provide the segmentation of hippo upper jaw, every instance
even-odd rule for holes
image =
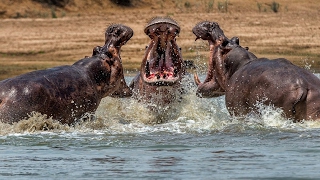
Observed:
[[[104,55],[111,56],[109,48],[111,47],[117,50],[112,52],[117,53],[116,56],[119,56],[120,50],[121,47],[127,43],[133,35],[133,31],[130,27],[119,24],[112,24],[106,29],[105,36],[105,45],[101,47],[102,46],[98,46],[94,47],[93,51],[92,56],[99,55]]]
[[[130,27],[119,24],[112,24],[106,29],[105,36],[105,46],[108,46],[106,47],[113,45],[111,46],[119,47],[123,46],[133,35],[133,31]]]
[[[219,45],[223,47],[224,47],[229,43],[229,39],[225,36],[223,31],[216,22],[203,21],[203,22],[198,23],[192,30],[192,31],[196,37],[196,39],[194,40],[201,39],[209,41],[209,44],[215,45],[215,46]]]

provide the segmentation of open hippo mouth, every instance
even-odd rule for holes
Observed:
[[[180,49],[176,43],[176,36],[180,33],[180,28],[174,20],[170,18],[161,18],[157,17],[157,18],[152,19],[145,29],[145,33],[152,39],[148,47],[147,45],[146,53],[141,65],[141,74],[143,81],[151,85],[160,86],[169,86],[179,82],[183,73],[183,61],[181,56]]]
[[[180,75],[179,73],[181,68],[181,64],[176,63],[175,65],[172,59],[172,56],[169,51],[158,50],[153,53],[155,57],[151,59],[148,59],[145,65],[144,70],[143,80],[148,83],[155,85],[161,86],[162,85],[170,85],[175,83],[180,79]]]

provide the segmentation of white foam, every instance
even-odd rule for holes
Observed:
[[[297,131],[304,131],[309,129],[320,128],[320,122],[316,121],[307,121],[299,123],[293,123],[292,120],[284,118],[281,109],[270,106],[266,106],[261,103],[257,103],[258,113],[251,114],[243,118],[234,118],[230,116],[225,106],[224,96],[216,98],[200,98],[195,95],[196,88],[186,82],[188,90],[182,100],[173,105],[173,108],[166,109],[159,114],[152,113],[144,104],[132,98],[127,98],[119,99],[108,97],[103,99],[95,114],[96,119],[91,121],[82,122],[73,126],[62,125],[56,122],[49,117],[36,113],[32,114],[28,120],[21,121],[12,125],[0,123],[0,129],[1,135],[5,136],[9,134],[18,136],[22,134],[26,134],[57,133],[63,135],[77,136],[77,134],[102,134],[107,133],[111,134],[134,133],[164,132],[169,133],[196,133],[229,131],[233,132],[244,131],[248,128],[259,130],[264,129],[269,129]],[[159,124],[153,123],[158,118],[164,118],[166,123]]]

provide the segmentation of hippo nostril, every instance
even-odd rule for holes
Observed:
[[[160,79],[160,75],[158,73],[157,75],[157,79]]]

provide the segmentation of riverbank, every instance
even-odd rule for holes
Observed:
[[[125,71],[137,71],[144,54],[144,49],[150,38],[144,34],[143,30],[148,20],[155,16],[169,16],[175,19],[181,26],[181,32],[177,40],[182,49],[183,59],[194,60],[198,66],[205,66],[208,56],[208,43],[200,40],[194,42],[195,37],[190,30],[197,23],[204,20],[217,21],[228,37],[239,36],[241,46],[247,46],[259,57],[273,58],[284,57],[298,65],[318,71],[320,67],[320,32],[320,5],[309,0],[301,2],[297,0],[261,1],[246,0],[242,1],[215,1],[205,0],[200,2],[195,0],[183,1],[137,1],[130,7],[118,6],[107,1],[99,3],[93,0],[83,4],[75,0],[64,8],[54,7],[38,6],[35,1],[24,1],[17,10],[22,9],[19,17],[14,17],[14,12],[10,17],[6,11],[7,16],[2,15],[0,21],[0,80],[30,71],[61,65],[71,64],[85,56],[91,55],[93,47],[104,44],[104,31],[109,24],[116,23],[124,24],[134,29],[134,35],[131,39],[122,49],[122,57]],[[23,13],[23,6],[33,9],[33,13],[39,16]],[[274,8],[273,3],[280,4],[276,13]]]

